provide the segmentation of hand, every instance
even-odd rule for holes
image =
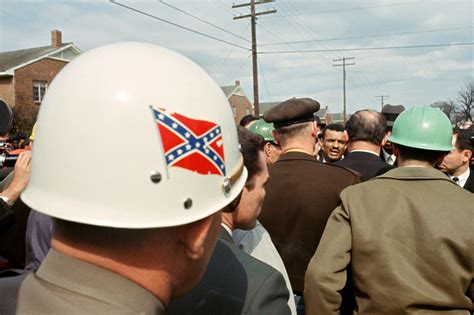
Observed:
[[[31,164],[31,151],[25,151],[20,154],[16,163],[14,170],[13,179],[11,183],[1,194],[9,198],[12,203],[16,201],[22,192],[26,187],[28,183],[30,174]]]

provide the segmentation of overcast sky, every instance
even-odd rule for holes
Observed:
[[[276,0],[276,2],[257,6],[257,11],[276,9],[278,13],[262,16],[258,20],[257,31],[259,59],[260,102],[281,101],[293,97],[313,97],[333,113],[342,112],[342,67],[334,67],[333,58],[354,57],[355,65],[347,67],[347,99],[348,113],[363,108],[380,109],[380,102],[374,96],[389,95],[385,102],[407,106],[427,104],[442,100],[454,99],[464,82],[474,78],[473,45],[381,50],[327,51],[337,49],[415,46],[474,42],[473,31],[474,8],[472,0],[451,0],[331,1],[309,0]],[[253,102],[252,71],[250,48],[250,19],[232,19],[241,14],[248,14],[249,8],[232,9],[232,3],[239,4],[248,1],[209,0],[189,1],[165,0],[165,4],[158,0],[135,1],[120,0],[116,2],[242,47],[237,47],[187,31],[125,8],[109,1],[0,0],[0,52],[49,45],[51,29],[62,30],[63,42],[73,42],[84,52],[106,43],[128,40],[147,41],[178,51],[198,63],[221,85],[230,85],[239,79],[248,98]],[[182,12],[178,9],[213,24],[227,31],[220,30]],[[290,53],[268,53],[277,51]]]

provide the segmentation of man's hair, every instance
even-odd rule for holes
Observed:
[[[292,138],[296,136],[307,136],[310,134],[311,130],[311,125],[313,121],[309,122],[306,122],[294,124],[277,128],[274,130],[279,134],[280,138],[280,142],[284,145],[287,140],[287,139]]]
[[[250,122],[257,120],[260,118],[254,115],[250,114],[245,116],[240,120],[239,125],[243,127],[247,126]]]
[[[380,146],[385,135],[387,130],[386,121],[385,117],[380,113],[375,111],[366,109],[355,112],[349,119],[346,123],[345,129],[348,133],[349,137],[349,141],[366,141]]]
[[[325,134],[326,130],[330,130],[339,132],[343,132],[344,130],[344,126],[340,124],[330,124],[326,126],[325,126],[322,131],[322,139],[325,139]]]
[[[429,164],[434,165],[441,160],[441,159],[450,152],[442,151],[426,150],[422,149],[409,147],[397,144],[396,145],[399,150],[399,155],[402,160],[415,160],[419,161],[428,162]]]
[[[471,140],[470,137],[470,132],[466,130],[456,128],[454,129],[453,130],[453,134],[457,135],[455,145],[457,149],[461,151],[468,150],[474,153],[473,149],[473,145]]]
[[[262,166],[260,162],[260,152],[263,152],[264,145],[264,141],[263,137],[257,134],[251,132],[245,128],[237,125],[238,131],[238,137],[244,161],[244,164],[247,169],[248,173],[248,177],[246,183],[246,187],[250,190],[253,188],[255,175],[262,171]]]
[[[151,237],[152,233],[156,233],[157,228],[147,229],[133,229],[116,228],[92,225],[68,221],[55,218],[53,220],[55,236],[70,243],[87,245],[92,247],[111,250],[124,250],[138,247]]]

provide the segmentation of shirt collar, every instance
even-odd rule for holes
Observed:
[[[470,172],[470,168],[468,167],[465,172],[464,172],[458,176],[456,176],[459,179],[459,181],[458,183],[460,187],[464,187],[465,183],[466,184],[468,177],[469,179]],[[451,179],[455,176],[450,175],[449,175]]]
[[[232,231],[228,226],[223,223],[221,223],[221,225],[230,236],[232,236]]]

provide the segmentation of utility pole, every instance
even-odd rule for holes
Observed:
[[[252,55],[253,77],[253,87],[254,103],[255,115],[259,116],[259,94],[258,87],[257,52],[256,24],[257,16],[261,15],[274,13],[278,12],[274,9],[256,13],[255,5],[269,3],[275,0],[263,0],[259,1],[251,0],[250,3],[240,4],[231,6],[233,9],[247,6],[251,6],[250,7],[251,14],[237,16],[233,18],[234,20],[251,17],[251,25],[252,47]]]
[[[381,100],[381,111],[383,108],[384,104],[384,100],[385,98],[389,98],[391,96],[387,95],[377,95],[379,96],[375,96],[377,100]]]
[[[334,61],[332,62],[341,62],[342,60],[342,64],[333,64],[333,66],[342,66],[343,68],[343,117],[345,123],[346,121],[346,83],[345,85],[346,79],[346,66],[355,65],[355,63],[354,62],[350,63],[346,63],[347,60],[353,60],[356,58],[352,57],[342,57],[344,58],[332,60]]]

